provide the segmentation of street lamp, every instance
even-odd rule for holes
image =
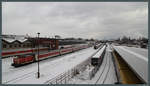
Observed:
[[[38,70],[37,75],[38,73],[38,78],[40,78],[40,74],[39,65],[39,37],[40,33],[38,31],[37,35],[38,33]]]

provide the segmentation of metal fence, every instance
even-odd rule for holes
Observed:
[[[91,60],[91,57],[97,53],[100,49],[99,49],[94,53],[89,57],[89,58],[77,65],[73,68],[65,72],[58,75],[58,76],[51,79],[45,82],[44,84],[67,84],[71,78],[72,78],[76,75],[85,70],[87,65],[90,64]]]
[[[73,68],[65,72],[58,75],[58,76],[51,79],[45,82],[44,84],[67,84],[72,77],[73,79],[73,77],[86,69],[86,64],[87,66],[90,62],[90,58],[88,58],[88,59],[81,63],[77,65]]]
[[[105,49],[101,56],[101,60],[99,60],[99,62],[97,66],[95,66],[89,74],[90,79],[92,79],[92,77],[94,77],[96,73],[99,69],[103,61],[105,55],[106,49],[105,47]]]

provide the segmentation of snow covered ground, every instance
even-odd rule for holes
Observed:
[[[140,48],[133,47],[121,46],[124,48],[131,51],[141,55],[145,57],[146,58],[148,58],[148,49]]]
[[[13,58],[8,58],[2,59],[2,83],[5,84],[43,84],[47,81],[48,81],[69,70],[70,70],[75,67],[79,64],[85,61],[95,53],[99,50],[98,49],[96,50],[92,47],[90,48],[84,49],[77,52],[72,53],[61,56],[58,56],[54,58],[51,58],[46,60],[40,61],[40,77],[38,80],[37,75],[37,63],[34,63],[20,67],[16,68],[15,69],[12,65],[11,67],[12,59]],[[106,52],[102,63],[99,69],[93,78],[92,77],[90,80],[89,73],[93,67],[94,66],[88,65],[85,71],[81,72],[77,75],[75,76],[66,83],[73,84],[113,84],[118,81],[117,80],[113,63],[112,59],[110,46],[108,45],[107,49],[106,47]],[[130,65],[130,66],[134,68],[141,77],[143,77],[144,80],[147,80],[148,73],[147,68],[148,70],[148,50],[146,49],[136,48],[132,47],[120,46],[113,46],[119,53]]]
[[[11,66],[12,60],[12,58],[8,58],[2,59],[2,83],[5,84],[41,84],[45,83],[45,81],[49,80],[57,76],[62,73],[67,71],[79,64],[86,60],[93,54],[98,50],[94,50],[93,47],[92,47],[80,51],[68,54],[54,58],[41,61],[40,62],[40,75],[41,75],[39,79],[37,77],[37,63],[34,63],[27,65],[21,67],[15,68]]]
[[[117,82],[117,80],[114,67],[112,59],[110,47],[109,46],[106,48],[106,52],[102,63],[99,69],[95,75],[91,80],[89,77],[89,71],[91,71],[91,67],[90,69],[91,66],[87,66],[87,69],[82,73],[76,76],[71,80],[70,81],[69,83],[72,84],[115,84],[113,83]]]
[[[148,82],[148,49],[136,48],[132,47],[120,46],[113,46],[115,49],[123,58],[132,68],[132,70],[133,68],[135,72],[136,71],[139,76],[146,82]]]

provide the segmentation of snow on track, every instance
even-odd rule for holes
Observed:
[[[106,78],[108,78],[104,76],[106,76],[109,69],[110,63],[109,56],[108,58],[108,53],[106,53],[105,55],[105,59],[104,66],[103,64],[101,68],[100,66],[100,69],[97,73],[96,78],[95,76],[96,81],[95,84],[103,84],[103,83],[105,79]],[[103,68],[102,69],[102,67],[103,67]]]
[[[7,64],[11,62],[9,61],[7,62],[3,61],[7,59],[2,60],[3,63],[6,63],[2,65],[2,68],[5,70],[2,70],[2,83],[5,84],[42,84],[46,81],[51,79],[64,72],[65,72],[74,67],[80,63],[84,61],[89,58],[92,54],[96,52],[98,50],[94,50],[92,46],[91,48],[89,48],[73,53],[65,55],[62,57],[60,56],[61,58],[58,57],[59,59],[51,61],[50,60],[50,59],[42,61],[40,61],[40,73],[41,77],[38,79],[36,78],[37,68],[37,63],[33,63],[26,66],[21,67],[17,68],[10,67],[10,65],[8,66]],[[6,70],[7,68],[7,72]]]
[[[117,81],[115,73],[114,65],[113,64],[112,57],[110,51],[111,53],[110,47],[107,47],[106,52],[103,63],[102,64],[100,67],[99,71],[98,71],[92,81],[97,81],[95,82],[93,83],[95,84],[113,84]]]
[[[117,82],[117,79],[116,75],[115,70],[112,59],[112,56],[109,57],[110,61],[110,67],[109,65],[110,68],[108,72],[107,78],[106,79],[104,83],[102,84],[115,84],[113,83]],[[110,52],[109,55],[111,55]]]
[[[87,68],[87,70],[80,74],[76,76],[68,82],[70,83],[68,84],[115,84],[113,83],[117,82],[117,80],[114,67],[111,54],[110,52],[113,50],[110,50],[110,47],[107,47],[106,50],[106,52],[102,63],[99,69],[93,78],[90,80],[89,77],[87,77],[89,74],[90,68]]]

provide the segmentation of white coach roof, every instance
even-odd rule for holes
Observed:
[[[92,57],[97,58],[99,58],[105,49],[106,47],[106,45],[105,45]]]

